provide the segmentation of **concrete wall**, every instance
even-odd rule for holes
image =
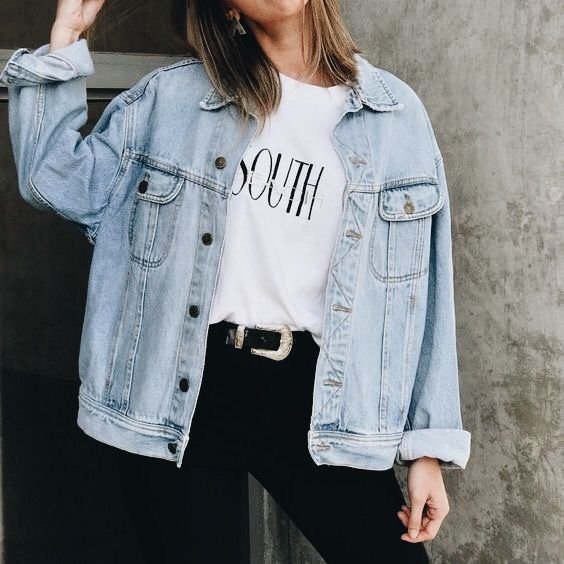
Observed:
[[[472,455],[465,471],[444,474],[452,508],[437,538],[427,545],[433,564],[563,563],[563,489],[562,426],[564,325],[563,321],[564,183],[564,3],[560,0],[515,1],[505,0],[368,0],[340,1],[349,29],[372,63],[395,73],[413,87],[427,106],[444,159],[451,198],[460,375],[464,425],[472,434]],[[266,562],[279,562],[280,543],[271,544],[277,551],[268,553]],[[293,533],[294,543],[304,543],[290,527],[282,533]],[[405,471],[395,469],[405,487]]]
[[[473,434],[473,451],[466,471],[445,475],[452,508],[429,552],[435,563],[561,563],[564,554],[562,517],[563,461],[557,440],[562,438],[563,294],[562,286],[564,155],[564,5],[563,1],[455,0],[366,0],[341,3],[352,33],[373,63],[393,72],[413,87],[428,109],[444,158],[451,193],[460,369],[465,425]]]
[[[564,5],[563,1],[439,0],[341,0],[342,11],[354,38],[373,64],[391,71],[411,85],[427,106],[444,159],[451,198],[460,375],[464,425],[472,434],[472,455],[465,471],[444,473],[451,509],[437,538],[426,546],[434,564],[562,563],[563,559],[563,459],[557,443],[562,439],[563,308],[563,264],[564,92]],[[271,499],[255,486],[255,497],[263,497],[264,563],[323,562]],[[405,470],[395,467],[405,491]]]

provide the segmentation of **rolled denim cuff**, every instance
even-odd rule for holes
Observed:
[[[24,47],[17,49],[10,57],[0,72],[0,83],[9,86],[20,86],[35,85],[58,81],[64,81],[93,74],[95,69],[88,47],[86,39],[82,38],[66,46],[49,52],[49,43],[45,44],[32,51]]]
[[[433,457],[438,459],[440,467],[446,469],[464,469],[469,458],[471,437],[470,432],[460,429],[428,428],[424,429],[410,430],[404,432],[397,451],[395,461],[399,465],[407,466],[411,461],[424,456]]]

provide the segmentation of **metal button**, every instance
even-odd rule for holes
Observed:
[[[148,184],[147,180],[144,179],[139,183],[138,188],[138,192],[143,193],[145,193],[147,189],[148,185]]]
[[[345,233],[345,236],[357,239],[360,239],[362,236],[362,234],[352,229],[347,229]]]
[[[176,444],[174,443],[168,443],[167,448],[168,446],[168,449],[172,454],[176,453]]]
[[[199,313],[199,307],[196,305],[191,305],[189,308],[189,312],[192,317],[198,317]]]
[[[415,210],[413,202],[411,200],[407,200],[404,204],[404,209],[405,213],[410,214],[414,212]]]
[[[354,164],[358,164],[362,165],[363,164],[367,164],[367,161],[363,158],[359,156],[355,155],[351,155],[350,157],[349,155],[349,160]]]
[[[206,245],[210,245],[213,239],[211,233],[207,232],[202,235],[202,242]]]
[[[215,159],[215,164],[216,168],[220,169],[224,168],[226,164],[226,160],[225,157],[221,156],[220,156]]]
[[[179,387],[181,391],[185,392],[187,391],[189,387],[189,383],[187,378],[182,378],[179,382]]]

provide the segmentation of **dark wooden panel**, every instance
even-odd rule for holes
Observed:
[[[8,139],[7,104],[1,104],[0,109],[0,176],[0,194],[2,198],[0,222],[2,226],[0,272],[2,283],[0,298],[2,306],[2,359],[4,368],[62,378],[75,378],[78,367],[78,351],[85,304],[87,283],[92,251],[92,247],[77,228],[54,214],[35,209],[22,199],[17,189],[17,179],[11,146]],[[97,102],[91,104],[90,118],[82,132],[88,131],[99,116],[106,104]]]
[[[170,0],[166,2],[147,0],[132,2],[128,0],[108,0],[99,15],[96,24],[95,33],[89,41],[93,50],[123,52],[145,52],[175,54],[185,52],[181,32],[184,24],[182,0]],[[56,0],[3,0],[0,4],[0,22],[10,22],[10,25],[2,25],[0,36],[0,48],[14,48],[22,46],[35,47],[48,42],[50,31],[56,12]]]

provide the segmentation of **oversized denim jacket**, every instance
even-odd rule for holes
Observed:
[[[121,449],[182,464],[203,373],[209,313],[221,260],[230,191],[236,170],[257,126],[254,115],[245,125],[235,104],[212,87],[201,60],[192,56],[150,72],[110,102],[89,135],[83,137],[78,130],[87,120],[86,77],[95,71],[85,38],[49,53],[49,46],[16,49],[0,74],[9,91],[9,128],[21,196],[32,206],[58,214],[76,226],[94,246],[78,363],[80,383],[77,424],[88,436]],[[316,366],[308,447],[314,463],[380,470],[424,456],[438,457],[442,468],[465,468],[470,453],[470,433],[462,428],[457,361],[450,209],[443,161],[426,110],[415,92],[401,79],[358,56],[360,84],[350,90],[332,136],[346,175],[340,224],[328,275],[321,346]],[[178,385],[184,377],[190,382],[187,389]]]

